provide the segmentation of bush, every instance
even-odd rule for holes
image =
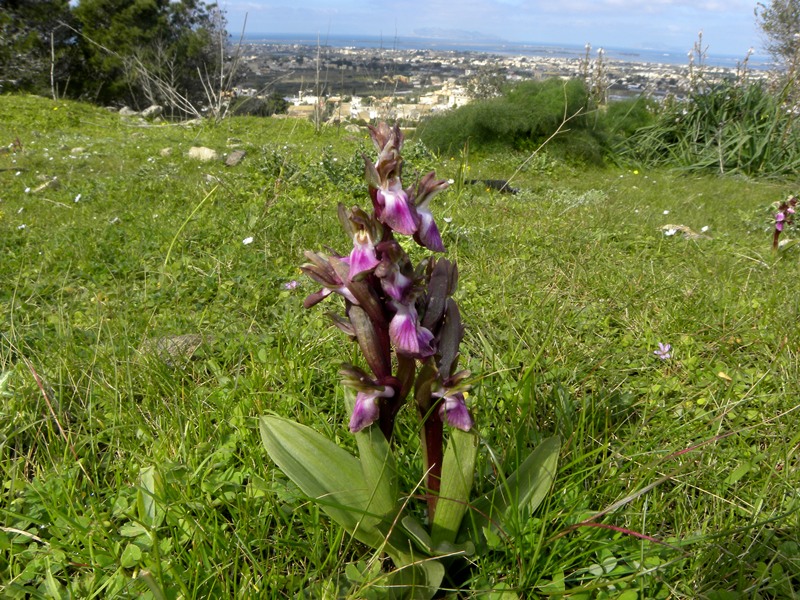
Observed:
[[[760,84],[740,85],[728,83],[694,93],[685,101],[672,100],[665,104],[652,125],[639,129],[619,148],[622,155],[635,161],[653,165],[677,166],[692,171],[715,171],[721,173],[768,174],[786,174],[796,172],[800,165],[800,138],[796,124],[797,115],[792,111],[787,111],[780,97],[772,94]]]
[[[231,105],[230,110],[231,114],[238,116],[257,116],[266,117],[275,114],[284,114],[288,111],[289,104],[279,93],[274,92],[266,98],[252,97],[242,97],[234,99]]]
[[[580,156],[566,152],[570,157],[593,162],[601,159],[603,152],[601,141],[602,137],[594,135],[594,119],[587,113],[591,106],[585,85],[579,80],[562,81],[558,78],[542,81],[529,81],[507,88],[502,96],[474,102],[445,114],[435,116],[419,124],[419,137],[427,146],[439,152],[449,153],[458,152],[468,141],[472,150],[494,151],[506,148],[528,151],[534,149],[556,132],[565,118],[581,113],[569,121],[568,131],[561,132],[553,146],[557,148],[567,148],[581,146]],[[564,138],[578,135],[581,142],[574,144],[565,143]]]

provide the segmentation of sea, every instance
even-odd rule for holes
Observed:
[[[484,38],[450,39],[415,36],[398,36],[338,35],[251,33],[244,36],[244,41],[250,43],[314,46],[318,44],[337,48],[371,48],[389,50],[424,50],[485,53],[502,55],[578,59],[586,55],[586,45],[514,42]],[[688,65],[689,49],[682,51],[641,48],[637,49],[613,47],[603,47],[605,59],[637,63],[652,63],[676,65]],[[710,53],[705,55],[705,64],[711,66],[736,68],[746,57]],[[773,63],[769,57],[754,55],[749,58],[748,65],[750,69],[769,69]],[[592,58],[596,57],[597,47],[591,49]]]

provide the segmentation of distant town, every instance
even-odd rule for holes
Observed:
[[[549,78],[584,78],[596,89],[601,88],[606,102],[643,95],[658,99],[671,95],[679,98],[686,94],[690,80],[702,76],[706,84],[746,77],[752,81],[767,77],[767,70],[747,70],[746,57],[737,67],[713,66],[703,63],[703,56],[687,57],[685,65],[606,58],[602,49],[586,48],[585,56],[524,56],[486,52],[431,49],[388,49],[248,41],[237,47],[240,66],[239,84],[233,91],[236,96],[266,97],[271,94],[279,94],[289,102],[289,116],[301,117],[324,113],[326,120],[363,121],[390,119],[414,122],[437,112],[462,106],[478,98],[488,97],[504,83]]]

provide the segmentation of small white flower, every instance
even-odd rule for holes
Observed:
[[[448,179],[448,184],[450,185],[454,184],[454,179],[450,178],[452,179]]]
[[[450,217],[444,217],[443,220],[447,223],[451,223],[453,219]]]
[[[665,215],[667,215],[671,212],[668,210],[664,210],[663,213]]]
[[[701,232],[705,233],[706,232],[709,230],[709,226],[704,226],[701,228]]]
[[[664,233],[665,236],[674,236],[678,229],[672,228],[665,230]]]
[[[26,225],[24,224],[22,224],[17,227],[18,231],[19,230],[25,229],[26,227]]]
[[[79,202],[82,196],[82,194],[80,193],[75,197],[74,202],[77,203]]]
[[[30,187],[26,187],[24,191],[24,193],[30,193],[31,189]]]
[[[17,171],[15,174],[15,176],[19,176],[21,175],[21,171]]]
[[[253,237],[247,237],[241,242],[245,245],[248,245],[252,243],[254,239]]]

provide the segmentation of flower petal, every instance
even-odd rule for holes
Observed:
[[[413,206],[409,201],[407,193],[401,189],[379,189],[377,192],[378,203],[381,207],[380,221],[387,225],[395,231],[404,235],[412,235],[417,231],[418,225],[418,217]]]
[[[360,431],[371,424],[379,418],[379,406],[377,401],[378,395],[376,392],[359,392],[356,397],[356,401],[349,425],[349,429],[353,433]]]
[[[444,252],[445,248],[438,228],[430,211],[418,208],[418,212],[420,223],[415,238],[423,246],[434,252]]]
[[[433,334],[426,328],[419,325],[417,312],[413,305],[407,305],[396,302],[392,302],[397,311],[390,323],[389,330],[390,338],[396,350],[400,354],[416,358],[423,358],[434,355],[435,351]]]
[[[368,391],[362,391],[358,392],[353,412],[350,419],[349,428],[352,433],[356,433],[370,425],[379,418],[380,411],[379,398],[386,397],[392,397],[395,393],[392,387],[387,386],[382,388]]]
[[[439,408],[439,413],[443,420],[450,426],[464,431],[468,431],[473,427],[474,423],[467,407],[463,393],[458,393],[447,396],[444,396]]]
[[[354,246],[349,256],[349,260],[350,266],[348,278],[351,280],[361,273],[374,269],[380,262],[376,255],[375,245],[366,230],[360,230],[353,236]]]

